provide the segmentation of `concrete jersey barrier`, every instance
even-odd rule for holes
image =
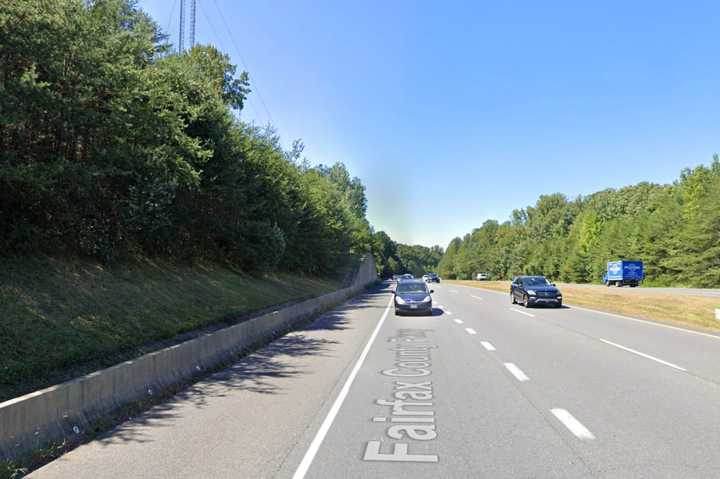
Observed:
[[[0,403],[0,459],[11,460],[54,441],[80,434],[93,421],[130,402],[140,400],[158,392],[164,388],[186,380],[204,369],[213,367],[252,345],[267,340],[299,323],[336,306],[363,291],[366,286],[376,280],[376,269],[373,255],[365,255],[352,283],[348,287],[258,316],[232,326],[204,334],[189,340],[78,378]]]

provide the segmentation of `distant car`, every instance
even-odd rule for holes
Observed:
[[[512,304],[520,303],[527,307],[538,305],[551,305],[558,308],[562,306],[562,295],[560,291],[554,284],[549,282],[544,276],[520,276],[515,278],[511,284],[510,294]]]
[[[422,276],[422,279],[426,282],[430,282],[430,278],[428,274],[426,274]]]
[[[400,276],[399,274],[395,274],[392,276],[392,280],[396,282],[399,280]]]
[[[484,273],[480,273],[476,274],[476,280],[481,281],[488,280],[489,278],[488,274]]]
[[[415,277],[411,274],[402,274],[398,279],[398,281],[412,280]]]
[[[395,315],[410,314],[432,315],[432,300],[431,295],[434,291],[429,289],[425,281],[418,279],[408,279],[398,283],[396,290],[394,292]]]
[[[431,282],[440,283],[440,279],[436,273],[432,272],[425,275],[428,277],[427,282]]]

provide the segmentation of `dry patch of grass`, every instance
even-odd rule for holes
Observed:
[[[461,280],[444,280],[444,282],[449,283],[456,284],[484,289],[492,290],[497,291],[509,292],[510,286],[510,281],[483,281]]]
[[[716,298],[678,294],[653,292],[644,293],[637,290],[610,288],[591,288],[566,284],[559,284],[565,302],[569,304],[639,318],[669,323],[682,326],[688,326],[692,328],[716,332],[720,331],[720,323],[715,319],[714,310],[720,307],[720,299]],[[449,280],[445,282],[509,293],[510,281],[485,281]]]

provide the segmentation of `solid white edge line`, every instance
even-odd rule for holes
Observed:
[[[640,356],[657,362],[678,370],[682,371],[686,371],[686,369],[674,364],[644,353],[638,351],[621,345],[604,339],[600,338],[600,341],[607,344],[626,351]]]
[[[516,308],[510,308],[510,310],[530,317],[535,317],[535,315],[533,314],[522,311]]]
[[[463,321],[460,319],[454,319],[454,323],[455,322],[458,324],[463,324]]]
[[[381,318],[355,364],[351,372],[337,397],[311,443],[302,460],[292,477],[294,479],[303,479],[310,467],[323,441],[349,392],[349,390],[363,363],[370,350],[373,343],[388,315],[393,298],[391,297],[385,310]]]
[[[681,327],[663,324],[653,321],[641,319],[604,311],[588,308],[578,306],[571,303],[564,303],[570,308],[604,315],[641,323],[651,326],[675,330],[680,332],[702,336],[718,340],[720,340],[720,335],[712,334]],[[499,291],[487,289],[483,289],[481,291],[505,295],[509,294]],[[480,289],[482,288],[474,288],[470,286],[456,285],[459,287],[474,289]]]
[[[481,341],[481,345],[487,350],[490,351],[494,351],[497,349],[489,342],[485,341]]]
[[[470,328],[465,328],[465,329],[467,333],[472,335],[476,335],[477,333],[474,329]]]
[[[614,313],[606,312],[569,304],[570,308],[589,312],[601,314],[622,319],[646,324],[646,325],[659,327],[678,331],[690,334],[698,335],[715,339],[720,339],[720,335],[711,334],[680,327],[657,323],[658,322],[630,317]]]
[[[504,365],[509,372],[519,381],[524,382],[529,380],[529,377],[519,368],[513,363],[504,363]]]
[[[555,408],[551,410],[552,414],[578,438],[584,440],[594,440],[595,436],[581,423],[565,409]]]

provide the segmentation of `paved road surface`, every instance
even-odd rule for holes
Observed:
[[[720,478],[720,337],[570,308],[527,310],[509,305],[508,295],[450,284],[435,285],[437,306],[434,317],[395,317],[389,307],[391,295],[385,290],[361,298],[318,319],[310,328],[290,334],[161,406],[34,472],[35,478],[101,478],[140,477],[169,478],[410,478],[465,477],[484,478]]]

